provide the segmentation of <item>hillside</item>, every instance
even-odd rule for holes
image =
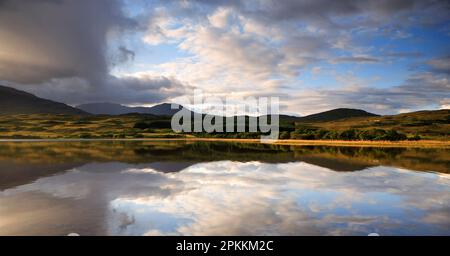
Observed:
[[[420,111],[395,115],[378,116],[368,117],[357,117],[338,120],[325,122],[297,122],[296,124],[297,128],[304,126],[312,127],[316,127],[321,129],[341,131],[351,129],[359,129],[363,130],[376,129],[392,129],[407,134],[417,134],[425,138],[448,138],[450,135],[450,109],[444,109],[442,110],[438,110]]]
[[[325,122],[332,121],[349,118],[360,117],[369,117],[378,116],[378,115],[364,111],[364,110],[355,109],[343,108],[337,108],[339,109],[335,109],[310,115],[298,118],[297,119],[296,121],[301,122]]]
[[[131,113],[150,114],[160,116],[171,116],[177,112],[180,108],[176,109],[172,109],[170,103],[164,103],[160,104],[150,107],[130,107],[119,104],[113,103],[91,103],[87,104],[83,104],[76,107],[92,114],[117,115],[129,114]]]
[[[56,102],[38,97],[32,94],[12,88],[0,85],[0,115],[23,114],[55,114],[78,115],[87,115],[88,113],[76,108],[67,105],[62,103]]]

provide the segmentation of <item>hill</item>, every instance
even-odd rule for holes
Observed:
[[[429,139],[443,138],[447,139],[450,135],[450,109],[443,109],[441,110],[428,110],[392,115],[378,116],[360,117],[356,117],[324,122],[296,122],[297,129],[304,127],[315,127],[321,129],[327,130],[342,131],[352,129],[367,130],[374,129],[395,130],[402,133],[412,135],[416,134],[421,136],[422,138]]]
[[[0,85],[0,115],[23,114],[55,114],[78,115],[89,115],[85,111],[69,106],[65,104],[41,98],[38,97],[32,94],[9,87],[3,86]]]
[[[298,118],[297,118],[296,122],[325,122],[332,121],[349,118],[360,117],[371,117],[378,116],[378,115],[364,111],[364,110],[344,108],[337,108],[339,109],[335,109],[310,115]]]
[[[144,114],[148,114],[160,116],[171,116],[177,112],[182,106],[177,109],[172,109],[170,103],[164,103],[160,104],[150,107],[130,107],[119,104],[113,103],[91,103],[87,104],[83,104],[76,107],[92,114],[117,115],[120,115],[134,113]]]

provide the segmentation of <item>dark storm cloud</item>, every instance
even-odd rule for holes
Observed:
[[[150,104],[163,102],[169,98],[179,96],[187,93],[187,90],[193,88],[183,84],[175,79],[164,77],[148,77],[144,76],[138,77],[116,77],[110,75],[103,79],[104,86],[90,86],[90,82],[82,78],[77,77],[53,79],[32,87],[28,84],[15,84],[14,87],[27,91],[41,97],[63,102],[70,103],[74,105],[93,102],[112,102],[126,104]]]
[[[111,77],[109,73],[110,67],[125,61],[133,60],[135,55],[134,51],[123,46],[118,47],[112,56],[108,56],[108,40],[120,37],[122,33],[139,29],[137,22],[125,16],[122,11],[121,1],[116,0],[52,0],[42,1],[20,0],[2,0],[0,4],[0,81],[7,81],[15,87],[29,91],[45,97],[69,103],[79,103],[84,101],[81,97],[88,96],[85,100],[108,99],[122,103],[131,103],[139,101],[144,101],[150,103],[164,99],[168,96],[166,90],[162,94],[160,89],[172,88],[181,85],[176,81],[168,85],[172,80],[165,78],[163,84],[159,78],[146,78],[141,81]]]
[[[62,0],[46,1],[11,1],[2,1],[2,7],[0,11],[0,37],[2,41],[0,48],[0,79],[26,83],[40,83],[52,78],[71,77],[77,76],[94,80],[100,79],[108,72],[108,64],[105,57],[107,34],[113,30],[130,29],[133,25],[133,21],[126,18],[122,15],[120,7],[117,1]]]

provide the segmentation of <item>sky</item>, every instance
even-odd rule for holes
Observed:
[[[304,115],[341,107],[358,108],[380,114],[393,114],[424,109],[450,108],[450,3],[446,1],[420,0],[336,1],[314,0],[174,0],[170,1],[142,0],[0,0],[0,84],[31,92],[38,96],[73,105],[96,102],[110,102],[133,106],[140,105],[148,106],[164,102],[178,102],[182,97],[192,95],[194,89],[201,89],[206,96],[230,97],[238,103],[246,97],[275,96],[280,98],[280,111],[284,113]]]

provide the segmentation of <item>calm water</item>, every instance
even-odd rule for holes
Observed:
[[[320,147],[301,147],[245,144],[215,143],[147,142],[0,142],[0,235],[64,235],[75,232],[84,235],[365,235],[374,232],[384,235],[450,235],[450,151],[443,149],[400,149]]]

